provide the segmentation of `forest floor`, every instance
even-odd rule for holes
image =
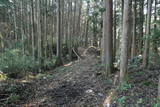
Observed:
[[[143,69],[131,70],[129,72],[129,83],[121,87],[117,86],[113,84],[116,74],[112,74],[106,79],[104,75],[104,70],[100,62],[100,58],[93,55],[85,58],[85,59],[72,62],[47,73],[43,74],[39,74],[34,77],[21,80],[13,80],[1,81],[0,88],[0,107],[13,107],[17,106],[24,107],[103,107],[104,102],[109,102],[111,105],[111,107],[120,107],[118,106],[127,107],[154,107],[155,102],[156,102],[158,82],[158,77],[160,74],[160,69],[156,69],[142,70]],[[111,91],[116,90],[113,92]]]

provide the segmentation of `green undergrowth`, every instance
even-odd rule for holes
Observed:
[[[55,63],[56,57],[49,58],[45,58],[43,59],[42,57],[43,63],[39,63],[38,61],[34,60],[33,56],[27,55],[22,54],[22,51],[18,49],[6,49],[1,53],[0,54],[0,72],[2,72],[4,74],[9,78],[22,78],[26,75],[26,71],[27,72],[39,73],[39,71],[44,71],[46,69],[53,68]],[[0,78],[4,78],[5,76],[1,74],[0,73]],[[43,70],[40,70],[41,69]]]
[[[155,104],[154,102],[153,107],[160,107],[160,98],[156,98],[155,100]]]
[[[48,78],[54,78],[56,76],[53,74],[49,74],[51,73],[45,74],[40,73],[38,74],[37,74],[35,78],[39,78],[48,79],[46,78],[50,79]]]
[[[126,91],[132,88],[132,85],[128,83],[123,83],[119,85],[118,84],[117,89],[122,91]]]
[[[3,83],[2,85],[1,83],[0,90],[0,106],[3,107],[9,106],[10,107],[15,106],[17,104],[22,103],[29,99],[33,97],[35,93],[34,92],[35,88],[33,84],[29,82],[24,83],[20,82],[17,82],[13,80],[12,81]]]
[[[6,73],[5,75],[3,72],[0,72],[0,81],[3,81],[7,79]]]

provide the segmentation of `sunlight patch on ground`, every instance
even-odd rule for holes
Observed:
[[[21,80],[22,83],[27,83],[31,81],[25,80]]]
[[[7,77],[4,73],[0,71],[0,81],[3,81],[7,79]]]
[[[38,106],[47,99],[46,97],[42,99],[39,99],[39,101],[28,103],[30,104],[25,104],[22,106],[27,107],[37,107]]]
[[[159,55],[160,53],[160,47],[158,47]]]
[[[103,107],[110,107],[114,96],[115,94],[115,90],[111,90],[111,91],[105,99],[103,105]]]
[[[28,75],[28,77],[32,79],[36,78],[36,76],[32,75]]]

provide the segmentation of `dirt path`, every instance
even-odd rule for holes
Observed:
[[[14,83],[10,81],[3,82],[7,85],[0,84],[0,106],[5,107],[14,107],[19,105],[21,107],[103,107],[104,102],[107,106],[108,101],[114,107],[119,107],[119,103],[127,107],[137,106],[142,107],[151,107],[156,104],[157,91],[158,83],[158,77],[160,74],[160,68],[144,70],[143,69],[133,70],[129,70],[129,84],[125,84],[125,86],[119,88],[113,84],[115,79],[115,73],[106,79],[105,80],[103,67],[101,66],[100,59],[94,56],[90,56],[85,59],[78,61],[73,62],[50,72],[48,72],[40,78],[36,78],[31,81],[25,82],[16,82]],[[3,100],[7,99],[14,94],[16,95],[20,95],[21,99],[16,103],[10,103],[10,105],[6,105]],[[12,97],[12,100],[15,99],[15,97]]]
[[[99,61],[100,60],[93,56],[88,58],[84,60],[77,61],[72,64],[65,65],[66,67],[59,69],[55,75],[54,74],[54,78],[50,78],[50,79],[43,77],[43,79],[34,81],[37,83],[37,91],[34,99],[28,104],[25,106],[29,106],[56,107],[101,107],[104,100],[106,96],[108,90],[110,90],[112,85],[112,80],[105,80],[102,74],[101,75],[102,68],[100,65]]]
[[[103,107],[103,104],[107,104],[110,103],[112,107],[119,107],[119,104],[128,107],[150,107],[156,104],[158,81],[158,77],[160,74],[160,68],[144,70],[142,69],[134,69],[128,71],[129,77],[129,83],[121,87],[114,82],[117,75],[117,79],[119,72],[111,75],[106,79],[104,70],[100,62],[100,58],[96,57],[94,48],[89,48],[92,50],[88,50],[89,54],[86,53],[87,57],[85,59],[72,62],[56,69],[53,71],[48,72],[44,75],[40,77],[32,79],[26,82],[27,78],[25,81],[14,81],[10,80],[8,81],[4,81],[4,83],[0,83],[0,107],[13,107],[17,106],[24,107]],[[11,102],[5,102],[7,101],[13,101]]]

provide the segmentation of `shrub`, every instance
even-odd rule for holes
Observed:
[[[23,52],[19,49],[7,49],[5,50],[3,51],[5,52],[0,53],[0,71],[2,71],[2,73],[7,74],[8,77],[17,78],[21,78],[25,76],[25,72],[27,71],[28,72],[32,72],[36,73],[39,72],[39,69],[43,69],[44,70],[53,68],[55,63],[56,58],[55,56],[48,58],[42,58],[43,61],[40,64],[39,62],[34,60],[32,56],[28,55],[24,55],[22,54]]]
[[[56,56],[51,56],[53,57],[45,58],[43,60],[43,66],[46,71],[48,69],[49,70],[53,68],[54,67],[56,66],[54,65],[56,61]]]
[[[0,69],[3,73],[12,74],[17,74],[18,72],[22,72],[21,73],[25,71],[37,70],[39,66],[39,63],[38,62],[33,60],[32,56],[23,55],[21,54],[22,52],[18,49],[13,49],[11,50],[7,49],[2,53],[0,53]]]
[[[20,100],[20,96],[18,95],[13,95],[9,96],[9,97],[5,103],[7,104],[14,103],[18,102]]]
[[[129,68],[135,68],[140,66],[142,62],[142,55],[137,55],[139,56],[135,56],[134,58],[129,59],[129,65],[128,63]]]

